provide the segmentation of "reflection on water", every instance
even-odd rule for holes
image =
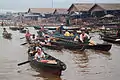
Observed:
[[[26,61],[28,59],[27,50],[28,45],[21,46],[20,44],[25,42],[25,39],[19,39],[25,35],[18,32],[20,31],[15,31],[9,30],[7,27],[8,32],[12,33],[12,38],[11,40],[5,39],[2,36],[2,28],[0,28],[0,80],[115,80],[119,80],[120,76],[120,70],[119,72],[120,66],[120,57],[119,59],[120,53],[120,46],[115,44],[112,44],[112,47],[110,51],[109,52],[99,51],[87,49],[85,51],[81,51],[77,50],[78,51],[73,51],[66,49],[62,49],[61,51],[53,50],[48,49],[44,48],[45,52],[59,59],[64,62],[67,66],[67,70],[63,71],[61,76],[60,77],[48,74],[47,73],[37,72],[33,69],[30,67],[29,63],[18,67],[17,65],[18,63]],[[99,34],[91,34],[95,37],[92,37],[92,41],[93,40],[99,43],[103,43],[103,41],[99,40],[98,35]],[[35,33],[36,35],[36,30],[35,32],[34,28],[29,28],[29,29],[32,34]]]
[[[79,65],[80,68],[83,68],[87,67],[89,59],[88,60],[88,55],[84,52],[81,53],[83,54],[76,54],[74,55],[75,63]],[[82,52],[78,52],[76,53],[80,53]]]
[[[60,77],[53,75],[45,73],[38,73],[40,74],[33,75],[31,76],[35,77],[39,80],[43,79],[46,80],[62,80]]]

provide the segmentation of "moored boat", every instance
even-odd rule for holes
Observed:
[[[105,38],[106,37],[102,38],[102,40],[113,43],[117,43],[120,44],[120,38],[117,39]]]
[[[53,37],[58,38],[69,40],[72,40],[73,41],[75,37],[76,36],[65,36],[61,34],[57,35],[53,35]]]
[[[100,35],[102,40],[113,43],[116,43],[120,44],[120,37],[118,37],[115,35],[109,36],[111,35]]]
[[[45,47],[49,49],[58,50],[60,50],[64,47],[60,46],[54,45],[49,45],[41,44],[42,47]]]
[[[112,45],[110,44],[98,44],[94,45],[89,45],[88,44],[87,49],[91,49],[104,51],[109,51],[111,49]]]
[[[26,30],[24,28],[23,30],[19,30],[21,34],[22,33],[26,33]]]
[[[12,30],[14,31],[18,30],[18,27],[12,26],[8,28]]]

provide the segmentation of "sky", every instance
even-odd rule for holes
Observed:
[[[29,7],[30,8],[52,8],[52,1],[53,1],[53,7],[56,8],[69,8],[72,3],[78,3],[76,2],[81,3],[120,3],[120,0],[5,0],[0,0],[0,12],[5,11],[27,11]]]

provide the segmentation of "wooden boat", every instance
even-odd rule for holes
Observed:
[[[40,31],[37,31],[38,36],[40,37],[44,36],[42,34],[44,33]]]
[[[4,33],[2,34],[4,38],[8,39],[12,39],[12,36],[11,38],[12,34],[10,33],[6,34]]]
[[[56,50],[60,50],[64,47],[61,46],[53,45],[47,45],[43,44],[45,45],[41,44],[42,47],[45,47],[49,49]]]
[[[23,27],[18,27],[18,30],[23,30],[25,28]]]
[[[77,27],[65,27],[64,25],[63,30],[79,30],[81,28]],[[51,27],[44,27],[45,29],[52,30],[56,30],[57,27],[55,26]]]
[[[52,37],[59,38],[67,40],[72,40],[73,41],[75,37],[76,36],[64,36],[64,34],[60,34],[59,32],[54,32],[56,33],[52,34]]]
[[[82,50],[87,49],[91,49],[105,51],[109,51],[111,49],[112,45],[110,44],[103,44],[89,45],[88,43],[84,44],[85,43],[80,43],[72,41],[64,40],[60,40],[62,41],[52,42],[52,44],[61,45],[65,46],[64,47],[64,48],[71,49],[78,49]]]
[[[10,27],[8,28],[14,31],[18,30],[18,27]]]
[[[115,39],[107,38],[103,37],[105,38],[102,38],[102,40],[113,43],[117,43],[120,44],[120,37],[119,39]]]
[[[42,32],[41,31],[37,31],[37,32],[40,38],[41,36],[42,38],[42,33],[46,33],[51,36],[57,38],[59,38],[69,40],[74,40],[75,36],[64,36],[64,35],[59,33],[51,34],[51,33],[46,31]]]
[[[98,50],[105,51],[109,51],[111,49],[112,45],[110,44],[98,44],[94,45],[89,45],[85,48],[90,49]]]
[[[33,26],[35,30],[40,30],[41,29],[40,26]]]
[[[84,50],[85,50],[86,45],[82,44],[78,44],[78,43],[72,41],[68,41],[67,39],[67,41],[57,40],[56,42],[52,41],[51,40],[51,44],[55,45],[62,46],[67,49],[71,49],[74,50],[78,49],[83,51]]]
[[[29,55],[28,58],[28,59],[30,62],[31,67],[37,70],[44,71],[42,72],[47,72],[52,74],[60,76],[62,72],[62,71],[66,70],[66,66],[63,62],[58,59],[57,59],[46,53],[45,52],[46,60],[36,61],[38,60],[33,60],[34,56],[31,56],[31,53],[27,54]]]
[[[25,27],[20,27],[12,26],[8,28],[15,31],[18,30],[23,30],[24,28]]]
[[[56,28],[45,27],[47,28],[44,29],[52,30],[56,30]]]
[[[75,37],[76,36],[65,36],[61,34],[62,35],[53,35],[53,37],[58,38],[64,39],[67,40],[72,40],[73,41]]]
[[[113,43],[119,43],[120,45],[120,37],[118,37],[115,35],[109,36],[111,35],[100,35],[100,38],[105,41]]]
[[[26,33],[26,30],[24,28],[23,30],[19,30],[21,34],[22,33]]]

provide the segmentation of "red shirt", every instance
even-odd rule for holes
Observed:
[[[29,33],[26,33],[25,36],[26,38],[30,38],[30,36],[33,36]]]

